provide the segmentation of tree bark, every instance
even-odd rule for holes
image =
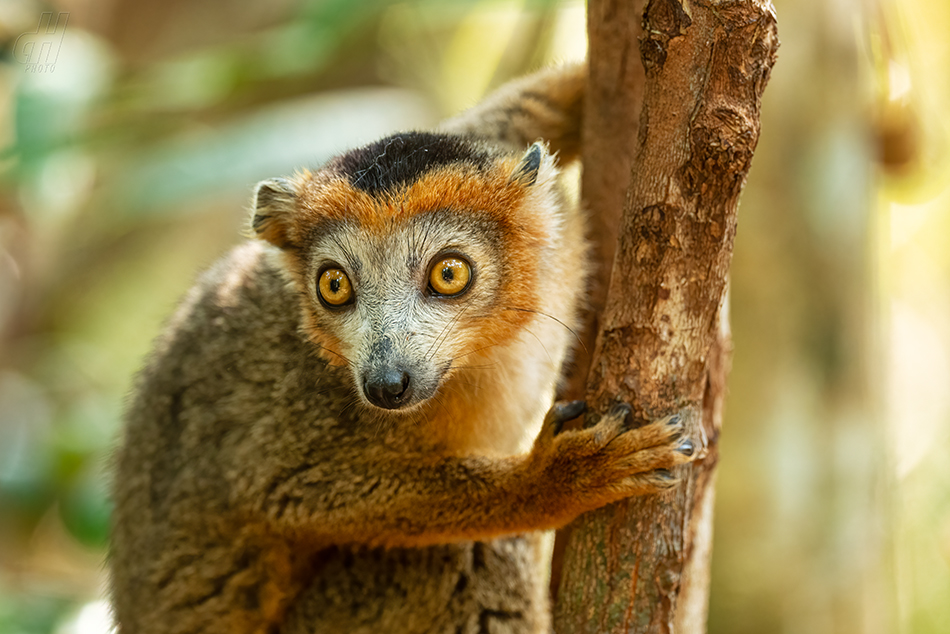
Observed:
[[[701,451],[697,461],[677,471],[682,483],[669,493],[632,499],[582,516],[572,527],[565,554],[554,625],[559,634],[578,632],[704,632],[707,608],[714,477],[729,347],[725,295],[736,225],[737,204],[758,138],[760,102],[778,47],[774,10],[768,0],[649,0],[644,13],[639,52],[647,75],[639,131],[604,311],[588,378],[587,399],[592,415],[605,412],[614,398],[631,403],[636,418],[647,422],[681,410]],[[623,10],[616,1],[592,0],[588,12],[594,18]],[[609,89],[592,85],[585,110],[610,111],[592,100],[613,98]],[[605,169],[587,158],[587,148],[597,144],[585,136],[585,171]],[[610,81],[608,72],[599,77],[592,64],[591,81]],[[602,31],[590,27],[591,51]],[[629,26],[625,47],[633,49],[634,35]],[[589,201],[593,217],[601,212]]]

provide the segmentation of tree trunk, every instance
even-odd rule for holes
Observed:
[[[604,413],[614,397],[631,403],[636,418],[647,421],[681,410],[701,451],[697,462],[679,469],[681,484],[668,494],[634,498],[583,516],[573,526],[567,545],[555,614],[556,632],[701,632],[705,629],[711,537],[714,472],[729,350],[725,295],[736,225],[736,208],[758,138],[760,101],[778,46],[774,12],[768,0],[707,1],[650,0],[643,14],[643,33],[638,48],[647,75],[640,126],[606,301],[589,374],[587,398],[591,411]],[[616,2],[592,0],[588,15],[605,23],[589,26],[592,53],[622,8]],[[595,112],[630,109],[630,104],[607,107],[592,101],[624,95],[592,84],[586,109]],[[586,150],[597,142],[585,137],[584,172],[608,169],[588,158]],[[599,73],[592,62],[591,82],[610,82],[610,73]],[[628,22],[624,50],[633,50],[634,32]],[[601,213],[590,201],[594,217]]]

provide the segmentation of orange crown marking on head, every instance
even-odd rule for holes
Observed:
[[[476,210],[489,215],[503,225],[508,225],[513,210],[519,207],[524,198],[525,186],[508,178],[514,166],[512,160],[501,160],[487,174],[462,164],[454,164],[438,168],[426,173],[416,180],[398,189],[375,196],[352,187],[345,177],[328,174],[300,175],[299,185],[300,207],[294,219],[296,236],[306,236],[306,226],[328,220],[355,220],[365,231],[387,231],[392,220],[407,219],[417,214],[441,209]]]

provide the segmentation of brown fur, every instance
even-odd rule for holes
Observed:
[[[239,247],[202,276],[175,313],[136,384],[117,461],[112,559],[114,611],[123,634],[226,632],[538,633],[550,631],[541,533],[610,501],[671,486],[666,467],[686,461],[691,451],[675,418],[628,431],[621,409],[589,429],[557,434],[565,409],[549,409],[575,324],[584,286],[585,252],[582,217],[558,196],[554,161],[543,150],[518,158],[539,135],[568,155],[576,152],[584,68],[570,67],[523,80],[446,126],[485,150],[491,160],[477,166],[450,161],[383,192],[364,192],[331,167],[260,186],[252,225],[258,239]],[[408,330],[393,342],[428,359],[430,350],[453,351],[435,395],[410,409],[381,410],[360,399],[343,318],[320,305],[314,290],[320,240],[342,227],[362,243],[365,267],[404,267],[387,240],[410,226],[442,227],[447,222],[475,262],[477,276],[470,292],[448,299],[411,299],[456,316],[428,334]],[[381,302],[380,298],[356,286],[358,301]]]

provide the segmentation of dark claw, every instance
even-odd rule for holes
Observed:
[[[659,469],[655,471],[656,475],[662,479],[667,481],[671,481],[675,479],[672,473],[666,469]]]
[[[586,410],[586,402],[581,400],[577,400],[564,403],[556,403],[554,407],[552,426],[554,436],[558,435],[562,430],[565,422],[572,420],[583,414]]]
[[[687,439],[675,450],[686,456],[692,456],[694,452],[694,447],[691,441]]]
[[[667,424],[671,426],[679,425],[681,421],[681,417],[678,413],[670,418]]]
[[[628,403],[615,403],[610,410],[610,415],[613,417],[623,417],[625,422],[629,423],[632,413],[632,409]]]

